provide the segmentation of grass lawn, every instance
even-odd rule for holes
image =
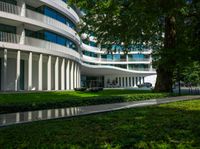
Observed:
[[[41,148],[45,149],[54,148],[67,148],[76,149],[89,148],[93,149],[100,148],[104,148],[108,149],[113,148],[117,149],[122,148],[124,149],[141,148],[149,149],[154,148],[163,148],[161,149],[173,148],[182,149],[199,148],[200,144],[200,100],[179,102],[149,107],[124,110],[94,115],[79,117],[68,119],[53,120],[49,121],[36,122],[29,124],[18,125],[0,128],[0,145],[1,149],[16,148],[22,149],[25,148]]]
[[[78,106],[82,106],[100,104],[129,101],[142,100],[155,98],[159,98],[169,96],[171,95],[167,93],[153,93],[150,91],[128,90],[106,90],[97,93],[87,92],[75,92],[71,91],[61,92],[29,93],[7,94],[0,94],[0,113],[5,113],[23,111],[42,109],[53,108],[69,107]]]

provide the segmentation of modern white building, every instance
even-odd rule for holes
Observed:
[[[36,90],[72,90],[84,85],[95,86],[111,87],[130,88],[147,81],[155,85],[156,73],[152,67],[151,49],[145,49],[140,51],[135,47],[126,55],[121,51],[112,55],[108,54],[94,43],[96,42],[92,39],[86,42],[80,38],[77,32],[77,24],[79,23],[80,19],[76,12],[71,7],[66,4],[66,0],[0,0],[0,90],[3,91],[27,91]]]

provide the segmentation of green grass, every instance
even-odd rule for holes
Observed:
[[[56,92],[34,93],[29,93],[7,94],[0,94],[0,113],[5,113],[23,111],[36,110],[40,109],[55,108],[67,107],[80,106],[92,105],[110,103],[120,102],[131,101],[142,100],[154,98],[158,98],[170,96],[170,94],[166,93],[153,93],[150,91],[128,90],[106,90],[97,93],[87,92],[75,92],[71,91],[65,92]]]
[[[54,148],[59,149],[63,148],[76,149],[89,148],[93,149],[104,148],[108,149],[113,148],[117,149],[121,148],[125,149],[140,148],[151,149],[155,148],[168,149],[184,149],[199,148],[200,144],[200,100],[179,102],[149,107],[124,110],[113,112],[67,119],[54,120],[48,121],[36,122],[29,124],[18,125],[0,128],[0,143],[1,149],[17,148],[21,149],[26,148],[38,148],[49,149]]]

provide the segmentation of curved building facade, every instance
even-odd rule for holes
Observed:
[[[142,83],[146,81],[154,83],[156,75],[155,71],[152,68],[151,50],[145,49],[142,51],[138,51],[136,47],[126,56],[119,50],[117,54],[106,54],[104,50],[95,44],[95,40],[91,38],[88,42],[83,41],[79,36],[77,32],[77,24],[79,23],[80,19],[76,12],[71,7],[66,4],[66,0],[39,0],[35,1],[31,0],[0,0],[0,87],[1,91],[41,90],[71,90],[85,85],[90,86],[117,87],[134,87],[138,84]]]

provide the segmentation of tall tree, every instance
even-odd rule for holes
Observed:
[[[174,71],[179,64],[180,56],[184,59],[189,59],[188,54],[186,57],[184,53],[188,52],[188,45],[186,41],[188,34],[188,27],[185,22],[185,18],[191,4],[191,1],[181,0],[123,0],[79,0],[77,3],[76,0],[70,0],[71,2],[76,3],[76,5],[84,10],[85,14],[83,18],[83,22],[81,25],[82,31],[89,35],[91,32],[94,33],[99,43],[105,45],[112,45],[114,44],[123,46],[124,51],[128,51],[131,45],[138,44],[142,44],[154,49],[154,64],[156,68],[157,72],[157,79],[155,89],[157,91],[164,91],[168,92],[172,90],[172,82]]]

